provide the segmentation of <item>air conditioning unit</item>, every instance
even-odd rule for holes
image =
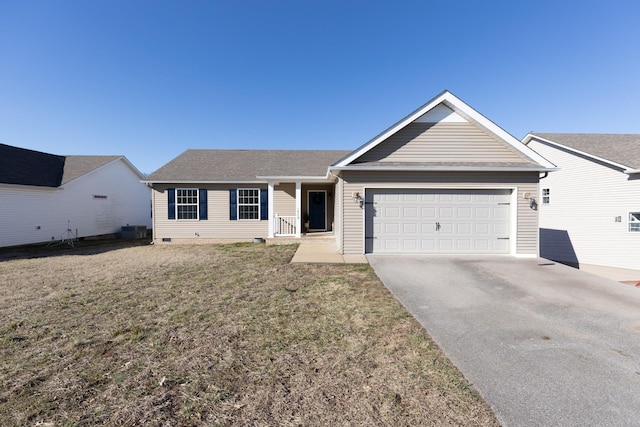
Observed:
[[[123,226],[121,230],[121,238],[130,240],[133,239],[143,239],[147,237],[147,230],[146,226],[131,226]]]

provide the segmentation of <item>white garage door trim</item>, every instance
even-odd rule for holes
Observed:
[[[403,187],[372,186],[364,188],[364,206],[362,219],[363,241],[364,253],[408,253],[445,254],[516,254],[517,229],[517,188],[511,187],[430,187],[424,188],[407,186]],[[488,225],[481,222],[472,222],[474,230],[489,225],[493,227],[493,233],[499,242],[489,240],[483,242],[475,237],[466,239],[451,228],[470,230],[469,223],[462,223],[445,221],[441,223],[429,216],[428,209],[421,209],[425,216],[424,220],[418,218],[417,223],[410,221],[406,223],[401,220],[398,224],[384,223],[387,228],[391,227],[391,234],[401,232],[393,230],[393,226],[405,228],[408,233],[416,232],[415,228],[420,227],[425,233],[429,233],[429,238],[413,241],[409,239],[394,243],[394,239],[384,240],[385,234],[374,235],[373,228],[375,224],[373,218],[368,224],[368,215],[372,215],[373,194],[395,196],[394,191],[399,194],[425,196],[413,207],[409,201],[408,212],[422,204],[423,208],[427,206],[442,208],[446,207],[442,201],[435,203],[435,199],[430,202],[432,197],[444,195],[444,199],[450,200],[453,206],[475,204],[478,196],[488,194],[498,197],[503,210],[495,213],[505,215],[503,221],[488,220]],[[437,227],[439,231],[448,231],[450,239],[434,237],[432,227]],[[373,237],[383,237],[384,242],[374,242]],[[485,203],[491,205],[492,201],[483,202],[481,197],[480,204]],[[443,213],[443,209],[438,209],[438,214]],[[382,199],[375,202],[385,204]],[[487,241],[489,246],[481,247]],[[473,196],[471,201],[467,196]],[[383,244],[388,247],[379,247]],[[458,201],[460,195],[464,196]],[[502,224],[505,228],[500,230]],[[475,218],[475,212],[471,215]]]

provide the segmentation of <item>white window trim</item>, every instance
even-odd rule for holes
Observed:
[[[632,233],[639,233],[640,235],[640,229],[638,230],[631,230],[631,225],[634,224],[638,224],[640,228],[640,219],[636,220],[632,220],[632,214],[637,214],[638,217],[640,217],[640,210],[635,210],[637,211],[628,211],[627,218],[627,232]]]
[[[175,188],[175,217],[177,221],[199,221],[200,210],[199,189],[197,188]],[[184,191],[189,190],[195,191],[196,199],[196,204],[195,202],[196,210],[196,218],[179,218],[179,211],[178,206],[191,206],[194,204],[188,203],[178,203],[179,197],[178,195],[179,191]]]
[[[550,204],[550,188],[542,188],[541,191],[541,196],[540,201],[541,199],[542,204],[546,205]],[[545,196],[544,191],[547,190],[547,194]],[[546,197],[546,202],[545,200]]]
[[[260,221],[261,215],[261,211],[260,188],[237,188],[236,195],[236,217],[238,221]],[[244,190],[250,190],[257,191],[258,195],[258,200],[257,204],[258,208],[257,214],[258,212],[257,218],[250,218],[242,219],[240,213],[240,209],[241,205],[240,200],[240,192]],[[242,206],[253,206],[256,204],[242,204]]]

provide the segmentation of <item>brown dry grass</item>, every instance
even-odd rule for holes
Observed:
[[[289,265],[296,247],[241,244],[210,246],[146,246],[67,250],[45,258],[7,260],[0,263],[0,419],[4,425],[282,425],[498,425],[493,413],[428,336],[389,293],[368,266],[340,265]]]

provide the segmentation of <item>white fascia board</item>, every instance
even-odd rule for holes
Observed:
[[[144,178],[145,175],[136,167],[124,156],[123,156],[119,158],[122,160],[123,160],[128,167],[141,178]]]
[[[41,191],[50,192],[63,190],[62,186],[58,187],[39,186],[35,185],[14,184],[4,183],[0,183],[0,188],[5,188],[17,190]]]
[[[237,181],[222,181],[206,180],[204,181],[190,180],[142,180],[140,182],[148,185],[159,184],[174,184],[178,185],[199,184],[267,184],[266,180]]]
[[[595,160],[604,163],[614,166],[614,167],[622,169],[624,173],[629,174],[636,173],[640,170],[630,168],[630,167],[616,162],[593,155],[589,153],[578,150],[556,142],[538,136],[534,134],[527,134],[523,140],[523,144],[527,144],[532,140],[530,139],[535,139],[539,141],[555,147],[581,155]]]
[[[548,168],[546,167],[536,167],[532,168],[520,167],[492,167],[470,166],[345,166],[343,167],[333,167],[332,170],[371,171],[458,171],[456,172],[465,171],[504,172],[549,172],[559,170],[559,168],[555,167]]]
[[[257,176],[258,179],[263,179],[267,181],[288,182],[315,182],[313,183],[320,182],[331,182],[331,181],[327,173],[327,176]]]

